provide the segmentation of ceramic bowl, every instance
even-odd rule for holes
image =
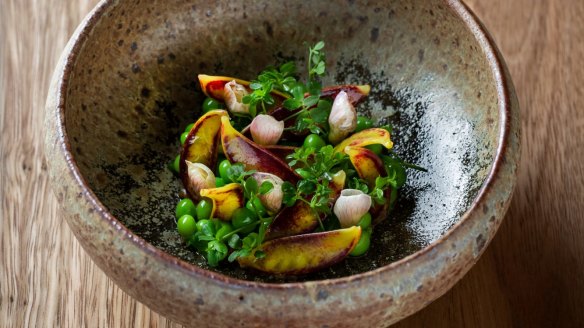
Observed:
[[[126,292],[169,319],[197,327],[226,325],[303,327],[308,326],[385,326],[415,312],[443,294],[471,268],[495,234],[507,208],[515,182],[519,150],[518,104],[503,59],[482,25],[463,3],[454,0],[334,1],[178,1],[103,0],[82,23],[69,42],[56,69],[48,99],[46,117],[46,151],[53,186],[69,226],[93,261]],[[174,209],[181,184],[166,167],[178,152],[178,137],[183,128],[197,118],[203,96],[196,80],[197,74],[225,75],[251,79],[265,66],[291,59],[306,61],[306,43],[326,41],[328,72],[325,84],[368,83],[372,86],[371,98],[358,108],[379,123],[393,123],[395,150],[407,160],[428,168],[428,173],[412,171],[391,215],[374,233],[372,247],[366,256],[348,260],[316,274],[283,279],[247,272],[232,264],[210,270],[200,256],[185,248],[175,229]]]

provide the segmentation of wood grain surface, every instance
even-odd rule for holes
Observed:
[[[470,0],[466,1],[490,30],[505,56],[516,85],[521,106],[523,137],[523,152],[516,193],[499,233],[475,267],[449,292],[423,310],[398,324],[399,327],[563,327],[584,326],[584,22],[584,0]],[[49,80],[60,53],[75,28],[97,0],[0,0],[0,200],[0,327],[111,327],[174,326],[170,322],[134,300],[119,289],[92,263],[57,212],[57,203],[50,190],[42,149],[44,104]]]

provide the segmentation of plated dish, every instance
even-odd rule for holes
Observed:
[[[406,168],[424,169],[401,160],[392,150],[391,125],[376,127],[370,118],[357,115],[355,108],[370,93],[370,85],[343,85],[323,87],[320,80],[326,73],[325,43],[321,41],[308,49],[307,80],[301,81],[294,62],[290,61],[264,70],[251,82],[224,76],[199,75],[200,86],[207,97],[201,107],[202,115],[181,134],[181,152],[170,166],[181,178],[185,196],[176,206],[177,231],[188,245],[204,256],[210,266],[216,267],[223,261],[238,262],[240,266],[271,274],[288,275],[314,272],[340,262],[348,256],[363,256],[369,248],[373,227],[386,219],[389,211],[397,197],[397,190],[406,183]]]

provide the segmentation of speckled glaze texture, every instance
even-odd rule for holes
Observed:
[[[188,326],[384,327],[422,308],[444,293],[470,269],[492,239],[506,211],[514,187],[519,153],[518,103],[504,62],[485,29],[460,1],[445,0],[359,1],[165,1],[102,1],[75,32],[56,69],[47,101],[46,124],[46,151],[53,186],[70,227],[96,264],[124,290],[156,311]],[[392,122],[395,130],[392,138],[400,155],[429,169],[429,173],[413,173],[388,220],[375,230],[373,246],[367,256],[348,260],[318,274],[284,279],[248,273],[232,265],[210,271],[198,255],[185,248],[176,232],[173,214],[181,184],[165,166],[177,153],[179,132],[197,117],[202,97],[195,78],[200,73],[253,78],[264,66],[290,59],[305,60],[305,42],[325,40],[329,67],[326,83],[371,83],[371,97],[357,109],[380,123]]]

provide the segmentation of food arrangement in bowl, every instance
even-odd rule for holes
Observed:
[[[369,93],[370,85],[345,85],[322,87],[319,78],[327,72],[323,41],[309,48],[308,63],[308,81],[304,84],[298,80],[295,63],[291,61],[265,70],[252,82],[221,76],[198,75],[201,88],[207,97],[202,104],[202,115],[195,123],[189,124],[179,139],[183,147],[171,167],[181,176],[187,198],[181,199],[176,208],[177,228],[184,241],[204,256],[210,266],[215,267],[227,258],[229,262],[238,261],[240,265],[266,273],[287,275],[313,272],[341,261],[348,256],[362,256],[368,251],[373,226],[385,220],[400,187],[406,182],[406,167],[424,170],[418,166],[404,162],[392,151],[393,143],[390,137],[391,125],[375,128],[371,119],[357,115],[355,108]]]
[[[228,326],[238,322],[250,326],[355,326],[384,327],[416,311],[443,294],[473,266],[497,231],[512,195],[519,153],[518,105],[505,64],[485,29],[460,1],[450,0],[244,2],[103,0],[73,35],[54,75],[47,103],[46,126],[46,152],[52,184],[69,226],[93,261],[122,289],[160,314],[185,325]],[[327,58],[307,58],[326,49],[318,40],[326,42]],[[175,169],[166,164],[180,152]],[[370,131],[377,131],[376,137],[359,138]],[[347,127],[337,121],[349,118]]]

